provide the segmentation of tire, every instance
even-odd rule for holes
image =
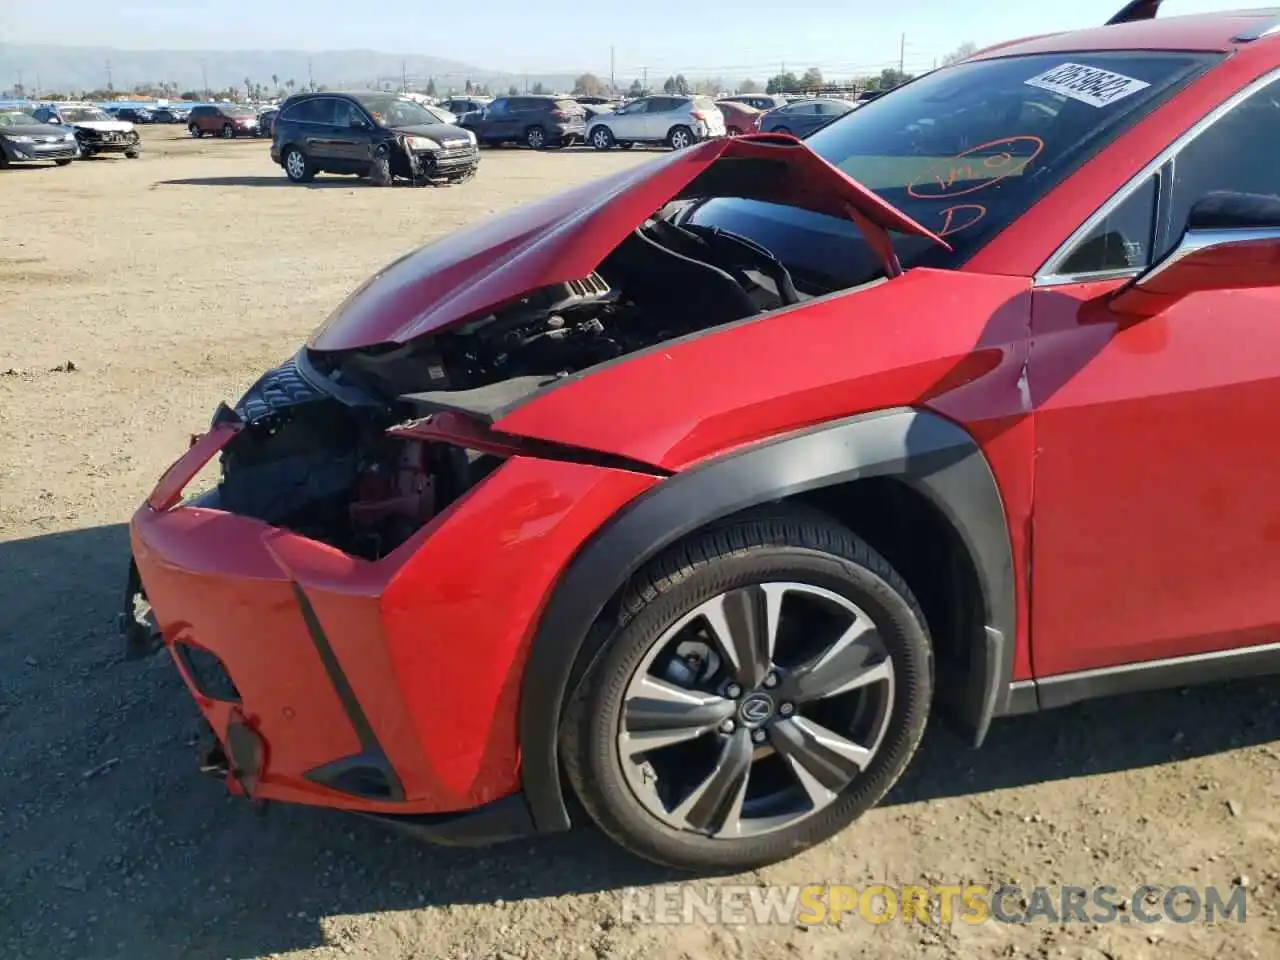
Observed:
[[[131,149],[124,152],[124,156],[128,159],[137,159],[140,154],[139,150],[135,149]]]
[[[308,183],[314,179],[316,172],[315,167],[302,151],[296,147],[290,147],[285,150],[282,159],[282,165],[288,178],[295,183]]]
[[[222,127],[221,134],[224,139],[234,139],[236,135],[233,127],[229,124],[226,124]]]
[[[673,149],[684,149],[690,146],[695,142],[693,134],[689,127],[682,125],[678,125],[670,130],[667,137],[667,144]]]
[[[565,772],[583,806],[606,834],[632,853],[665,866],[707,873],[738,872],[785,860],[835,835],[880,801],[904,771],[923,734],[932,697],[933,673],[931,645],[923,614],[906,584],[887,562],[850,531],[818,511],[783,505],[747,513],[695,534],[651,562],[631,581],[618,623],[566,713],[560,742]],[[699,783],[691,764],[703,758],[694,749],[720,750],[718,771],[736,742],[745,744],[737,759],[755,772],[757,762],[773,763],[779,777],[760,781],[766,792],[783,783],[783,794],[765,796],[762,815],[777,814],[781,797],[815,796],[791,758],[817,756],[795,750],[802,741],[818,752],[828,748],[813,739],[813,714],[819,707],[846,710],[841,698],[858,702],[834,743],[857,750],[858,726],[870,720],[876,731],[873,745],[852,766],[847,756],[828,751],[837,764],[819,772],[825,777],[840,774],[811,810],[803,805],[780,827],[755,817],[758,833],[717,838],[689,827],[695,814],[705,822],[722,814],[738,787],[720,791],[714,804],[694,803],[681,829],[660,817],[636,787],[635,770],[656,799],[663,782],[655,757],[671,756],[670,744],[639,754],[647,758],[641,765],[623,758],[624,704],[636,707],[635,684],[651,682],[660,661],[653,657],[685,634],[669,637],[694,611],[725,596],[757,598],[765,596],[759,584],[772,584],[777,596],[794,589],[798,598],[823,603],[871,621],[850,645],[875,642],[882,658],[872,663],[859,647],[854,660],[822,657],[827,635],[849,636],[845,628],[824,627],[823,642],[804,650],[808,638],[823,633],[803,621],[777,645],[775,664],[755,688],[705,698],[736,713],[738,729],[729,733],[717,715],[698,714],[699,734],[676,745],[677,784]],[[761,706],[761,684],[773,690],[772,714],[750,730],[748,705]],[[668,669],[711,670],[711,658],[688,667],[686,658],[672,657]],[[725,611],[756,610],[756,626],[768,621],[761,606],[746,604]],[[734,665],[724,656],[704,685]],[[762,746],[774,746],[773,755],[760,759]],[[817,664],[835,664],[819,676]],[[801,660],[784,667],[789,654]],[[795,707],[781,698],[796,696]],[[680,794],[670,798],[678,810]]]
[[[203,137],[203,132],[195,123],[188,125],[189,132],[192,137],[198,139]]]
[[[547,147],[547,138],[545,130],[540,125],[534,125],[526,129],[524,136],[526,145],[535,150],[541,150]]]
[[[630,150],[634,148],[635,144],[633,141],[620,141],[618,144],[619,147],[624,150]]]
[[[55,164],[60,167],[66,166],[72,163],[72,159],[59,159],[55,160]]]
[[[611,130],[604,126],[595,126],[589,133],[588,140],[593,147],[597,150],[604,151],[612,149],[616,142]]]
[[[371,185],[381,187],[388,187],[392,185],[393,177],[392,177],[390,153],[386,146],[381,146],[375,152],[369,169],[368,180]]]

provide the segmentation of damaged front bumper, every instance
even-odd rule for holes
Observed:
[[[597,524],[654,481],[620,470],[515,456],[392,553],[375,562],[222,508],[217,492],[182,501],[186,485],[246,427],[226,408],[168,471],[130,522],[132,561],[121,624],[130,657],[166,648],[217,742],[200,756],[204,771],[224,778],[230,792],[257,800],[278,800],[339,808],[385,819],[424,838],[456,843],[513,837],[533,829],[520,794],[517,724],[521,664],[539,608],[578,545]]]
[[[465,146],[443,147],[437,150],[406,150],[410,179],[418,183],[441,182],[456,182],[468,179],[474,175],[480,163],[480,152],[476,145],[470,144]]]

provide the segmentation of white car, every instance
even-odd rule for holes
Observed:
[[[663,143],[675,149],[685,148],[700,140],[726,136],[724,117],[711,98],[691,95],[655,95],[634,100],[609,113],[592,116],[587,131],[587,142],[599,150],[609,150],[616,144],[625,149],[637,143]]]

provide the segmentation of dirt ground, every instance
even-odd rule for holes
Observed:
[[[472,851],[422,846],[341,814],[275,807],[262,816],[195,771],[195,710],[166,657],[126,664],[114,629],[126,565],[125,521],[136,504],[221,399],[234,400],[263,369],[283,359],[354,285],[401,253],[476,219],[645,158],[639,153],[489,151],[476,180],[455,189],[373,189],[350,179],[323,178],[309,189],[288,184],[261,141],[190,141],[172,130],[147,129],[144,158],[0,171],[0,915],[0,958],[50,958],[429,958],[1056,957],[1122,960],[1280,956],[1280,679],[1134,697],[997,723],[983,751],[973,752],[943,729],[932,729],[907,777],[885,804],[832,843],[737,883],[987,883],[1248,886],[1245,924],[867,925],[656,926],[621,922],[621,888],[671,879],[622,855],[588,827],[542,841]]]

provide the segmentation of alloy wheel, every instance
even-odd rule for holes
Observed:
[[[306,170],[306,164],[305,159],[299,151],[295,150],[291,150],[286,157],[286,169],[291,178],[298,180],[305,176]]]
[[[609,133],[602,127],[595,129],[592,135],[592,143],[595,148],[601,150],[608,149],[611,144],[611,139]]]
[[[683,129],[679,129],[674,131],[671,137],[671,146],[676,150],[687,148],[692,142],[689,134]]]
[[[788,828],[828,808],[871,763],[893,715],[894,665],[872,619],[846,597],[812,584],[773,581],[731,590],[702,603],[663,632],[638,665],[625,691],[616,747],[627,784],[644,809],[668,826],[723,840],[752,837]]]
[[[532,127],[527,131],[526,139],[528,146],[536,150],[542,148],[545,144],[545,136],[541,128],[537,127]]]

